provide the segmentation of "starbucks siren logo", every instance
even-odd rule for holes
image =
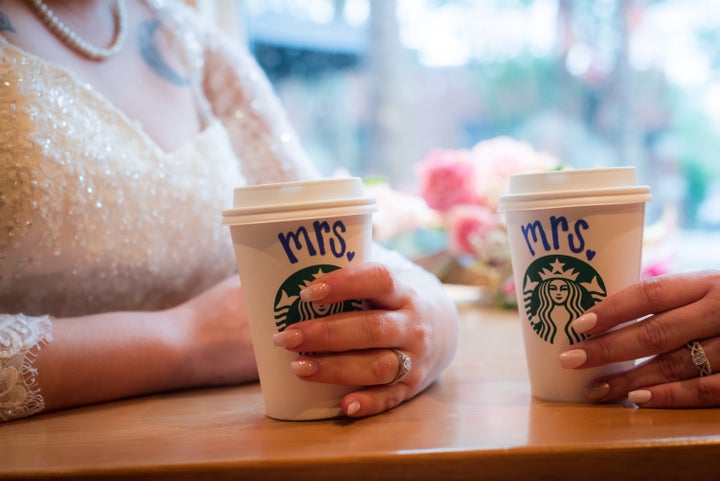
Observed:
[[[274,311],[275,323],[280,333],[292,324],[306,320],[324,317],[341,312],[356,311],[363,309],[363,300],[348,300],[331,304],[319,304],[302,301],[299,296],[299,292],[317,278],[340,267],[324,264],[304,268],[296,272],[286,279],[280,287],[275,298]]]
[[[592,306],[607,296],[607,292],[603,280],[594,268],[585,262],[573,257],[561,255],[552,255],[535,259],[526,270],[523,285],[523,300],[527,318],[536,334],[545,341],[554,344],[559,328],[571,345],[586,338],[584,334],[578,333],[570,327],[571,322],[576,319]]]

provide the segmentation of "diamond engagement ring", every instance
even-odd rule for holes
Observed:
[[[389,384],[395,384],[399,382],[403,377],[411,371],[412,367],[412,361],[410,357],[399,350],[391,347],[391,351],[397,356],[399,363],[398,369],[397,373],[395,377]]]
[[[695,340],[685,345],[690,351],[690,356],[693,363],[698,368],[700,377],[708,376],[712,374],[712,368],[704,350],[699,341]]]

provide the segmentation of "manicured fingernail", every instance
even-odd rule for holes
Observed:
[[[346,411],[346,415],[348,416],[352,416],[359,412],[360,408],[361,407],[359,402],[357,401],[353,401],[347,406]]]
[[[597,325],[597,315],[594,313],[585,313],[572,322],[571,327],[578,333],[584,333],[590,330]]]
[[[559,357],[560,363],[563,368],[570,369],[577,368],[583,365],[587,360],[587,354],[585,350],[579,349],[575,349],[573,350],[567,351],[560,354]]]
[[[299,346],[303,341],[303,336],[302,332],[298,329],[290,329],[277,333],[273,334],[273,344],[278,347],[291,348]]]
[[[291,370],[296,376],[305,377],[313,375],[316,373],[318,369],[317,365],[314,361],[307,359],[303,359],[301,360],[297,360],[291,363]]]
[[[313,302],[320,301],[328,295],[329,291],[329,285],[323,282],[319,283],[313,284],[301,290],[299,294],[302,300],[306,302]]]
[[[652,395],[651,391],[647,390],[636,390],[628,393],[628,399],[631,403],[640,404],[648,402],[652,399]]]
[[[606,382],[602,382],[589,386],[585,388],[584,393],[587,399],[593,401],[601,400],[609,393],[610,389],[610,385]]]

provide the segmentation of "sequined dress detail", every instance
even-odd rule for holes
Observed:
[[[199,106],[206,116],[206,128],[174,152],[164,152],[140,127],[98,92],[65,69],[19,49],[0,36],[0,421],[28,416],[43,409],[43,399],[35,381],[34,356],[52,337],[52,319],[118,310],[155,310],[173,306],[204,290],[235,271],[229,234],[221,224],[221,211],[232,203],[232,188],[245,184],[316,177],[265,77],[248,52],[205,23],[180,3],[156,3],[158,17],[183,46]]]

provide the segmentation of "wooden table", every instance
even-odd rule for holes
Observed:
[[[516,312],[463,307],[459,352],[443,378],[421,396],[390,412],[356,422],[346,419],[306,422],[280,422],[265,417],[258,385],[173,393],[65,411],[0,425],[0,479],[125,479],[133,477],[146,480],[227,479],[330,480],[428,480],[485,479],[521,481],[527,479],[675,480],[688,479],[708,481],[720,478],[720,410],[662,410],[638,409],[631,405],[582,405],[541,402],[530,397],[518,319]]]

